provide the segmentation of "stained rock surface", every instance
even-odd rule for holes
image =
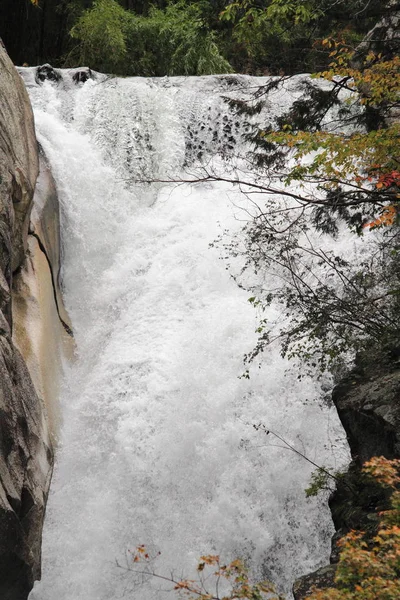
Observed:
[[[13,278],[12,308],[13,326],[13,341],[21,353],[28,368],[36,391],[44,404],[50,441],[45,442],[49,445],[56,445],[60,419],[58,401],[63,370],[64,359],[68,360],[73,357],[74,349],[71,324],[64,306],[60,286],[61,251],[60,228],[60,211],[56,185],[44,153],[40,149],[39,156],[39,174],[36,186],[28,236],[28,252],[23,264]]]
[[[40,576],[41,535],[45,506],[52,469],[53,453],[49,440],[47,421],[44,407],[36,392],[24,360],[12,341],[12,311],[11,294],[13,275],[21,266],[27,249],[27,238],[32,201],[38,170],[38,153],[31,107],[25,87],[2,45],[0,43],[0,596],[1,600],[26,600],[34,580]]]

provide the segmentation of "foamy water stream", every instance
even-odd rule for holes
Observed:
[[[199,555],[218,552],[226,561],[239,556],[247,561],[255,577],[270,577],[287,591],[296,577],[327,562],[333,528],[325,500],[304,498],[312,466],[251,426],[261,421],[319,463],[334,467],[345,463],[344,436],[334,410],[324,404],[320,383],[308,377],[298,380],[298,370],[281,357],[277,347],[264,355],[262,368],[253,367],[250,380],[239,378],[244,370],[242,358],[256,344],[256,313],[248,301],[249,293],[237,287],[221,257],[220,249],[208,246],[223,230],[238,231],[246,218],[249,200],[234,186],[221,183],[151,185],[127,183],[126,179],[182,177],[199,158],[220,166],[239,145],[246,124],[231,114],[221,97],[235,86],[252,87],[261,81],[251,78],[117,79],[74,86],[65,71],[63,84],[34,86],[31,70],[24,70],[35,112],[37,134],[55,176],[62,206],[63,280],[66,304],[72,320],[77,347],[77,360],[67,367],[60,401],[63,418],[57,462],[47,511],[43,551],[43,577],[30,596],[31,600],[116,600],[123,597],[150,600],[162,598],[167,585],[151,579],[139,587],[136,576],[123,568],[128,551],[140,543],[161,554],[154,566],[156,572],[191,576]],[[281,110],[279,103],[292,101],[288,91],[269,110]]]

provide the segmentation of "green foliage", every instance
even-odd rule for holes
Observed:
[[[279,338],[283,355],[289,358],[300,357],[311,369],[332,370],[342,355],[354,355],[366,348],[379,354],[380,350],[398,347],[400,340],[400,273],[398,265],[400,238],[398,211],[400,196],[400,183],[398,143],[400,132],[399,124],[387,121],[400,96],[400,63],[398,57],[388,58],[383,53],[368,52],[357,69],[353,64],[354,51],[326,39],[323,44],[331,47],[330,69],[322,74],[333,82],[328,89],[309,82],[302,84],[304,96],[295,102],[287,114],[251,136],[254,147],[248,158],[259,168],[261,175],[254,188],[269,195],[266,204],[260,203],[254,218],[243,229],[244,236],[224,244],[230,255],[242,254],[245,260],[244,271],[268,272],[278,284],[272,289],[248,288],[254,295],[253,304],[260,313],[259,338],[257,345],[245,358],[249,363],[272,342]],[[371,253],[357,259],[320,248],[320,236],[336,238],[345,225],[358,236],[371,229],[380,229],[371,245]],[[283,306],[286,319],[277,327],[268,322],[265,313],[268,306],[277,303]],[[255,94],[249,106],[249,115],[260,99],[282,83],[273,80]],[[330,130],[325,130],[328,111],[332,109],[337,112],[331,116]],[[279,192],[287,197],[285,202],[276,196]],[[240,182],[251,191],[252,183]],[[281,183],[297,186],[288,190]],[[336,126],[345,120],[347,127]],[[246,112],[242,104],[238,110]],[[376,117],[371,120],[371,109]],[[236,279],[242,283],[241,274]]]
[[[312,0],[304,0],[302,3],[297,0],[271,0],[263,6],[251,0],[240,0],[242,1],[229,3],[226,8],[221,14],[221,19],[238,23],[234,34],[242,41],[250,42],[250,34],[265,27],[275,28],[276,32],[287,38],[288,34],[286,29],[289,24],[293,23],[294,25],[307,24],[315,20],[323,14],[323,13]]]
[[[236,71],[255,74],[284,72],[290,73],[320,70],[326,67],[328,50],[315,47],[316,40],[329,36],[344,38],[349,43],[355,45],[375,22],[387,3],[376,0],[239,0],[232,2],[225,0],[186,0],[187,21],[192,20],[195,11],[202,23],[202,35],[211,34],[206,44],[206,54],[212,54],[211,63],[216,61],[214,42],[219,52]],[[76,39],[85,45],[84,26],[78,25],[78,37],[72,38],[67,33],[77,24],[84,12],[95,9],[96,0],[2,0],[0,4],[0,35],[16,64],[28,63],[49,62],[55,66],[78,66],[84,53],[112,70],[122,74],[133,73],[120,51],[123,46],[117,39],[118,57],[101,56],[101,47],[90,46],[80,52],[76,47]],[[154,10],[161,12],[160,19],[170,20],[169,6],[183,4],[181,0],[115,0],[120,6],[132,15],[154,20]],[[155,72],[152,48],[145,47],[150,56],[143,56],[142,67],[147,74]],[[111,39],[115,35],[124,37],[125,27],[115,29],[115,21],[112,25]],[[97,39],[103,39],[109,47],[109,32],[103,36],[97,35]],[[98,15],[90,17],[95,25],[102,18]],[[188,72],[193,72],[193,59],[187,67]],[[200,52],[204,52],[200,40],[196,39]],[[210,72],[209,60],[205,71]],[[204,72],[204,65],[196,72]],[[221,69],[218,58],[216,69]]]
[[[317,496],[320,492],[324,490],[332,491],[333,487],[332,483],[335,479],[332,479],[332,474],[325,468],[318,468],[312,473],[309,487],[305,489],[306,496],[307,498]],[[333,475],[337,477],[337,473]]]
[[[363,32],[367,31],[370,24],[369,16],[373,14],[376,20],[376,10],[379,3],[375,0],[368,2],[364,0],[237,0],[229,3],[220,18],[233,26],[232,35],[235,53],[241,55],[243,63],[247,60],[247,68],[253,71],[268,71],[273,74],[283,71],[287,73],[321,70],[327,63],[328,52],[314,45],[317,40],[328,35],[340,36],[353,43],[361,41]]]
[[[222,56],[218,47],[216,34],[208,30],[202,16],[201,6],[194,4],[189,4],[183,0],[168,3],[164,10],[151,6],[147,15],[138,15],[124,9],[114,0],[96,0],[92,9],[83,14],[71,31],[71,36],[80,41],[78,62],[88,64],[95,69],[127,75],[158,76],[171,75],[200,75],[231,72],[232,68]]]
[[[194,4],[187,4],[184,0],[173,3],[169,3],[164,10],[151,8],[147,17],[132,17],[129,31],[130,49],[130,71],[136,74],[160,76],[165,75],[203,75],[215,73],[227,73],[232,71],[230,65],[222,56],[219,50],[215,33],[208,30],[202,16],[201,6]]]
[[[127,34],[129,26],[129,14],[120,6],[116,0],[95,0],[91,9],[83,13],[70,32],[72,38],[79,40],[76,59],[81,64],[88,65],[101,71],[121,73],[123,62],[127,54]]]
[[[286,69],[286,60],[283,60],[283,49],[291,55],[290,49],[295,46],[301,46],[307,34],[307,26],[317,17],[318,11],[313,10],[310,2],[301,3],[284,0],[273,0],[263,6],[250,0],[230,3],[221,14],[221,20],[234,24],[232,38],[237,47],[247,58],[249,65],[263,65],[269,71],[273,72],[277,69]],[[291,27],[288,23],[296,25]],[[275,60],[279,54],[279,60]]]

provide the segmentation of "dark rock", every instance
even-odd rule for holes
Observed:
[[[367,372],[363,375],[353,372],[334,389],[332,397],[342,423],[346,432],[353,459],[360,465],[374,456],[384,456],[391,459],[400,456],[400,369],[396,368],[374,374],[373,369],[371,374]]]
[[[234,86],[239,84],[240,83],[240,79],[238,76],[234,75],[223,75],[219,77],[219,80],[227,84],[227,86]]]
[[[378,522],[378,507],[382,508],[387,506],[388,498],[389,493],[370,478],[361,472],[360,465],[353,461],[350,465],[347,472],[340,479],[335,490],[329,499],[329,505],[331,512],[333,521],[337,532],[335,536],[336,540],[352,529],[362,530],[371,536],[375,535]]]
[[[52,66],[48,64],[44,64],[44,65],[37,67],[36,72],[36,77],[35,75],[36,82],[40,84],[47,80],[57,83],[62,79],[61,74],[56,71]]]
[[[330,564],[335,564],[339,562],[339,550],[338,543],[343,536],[345,532],[341,529],[338,529],[332,537],[331,544]]]
[[[384,489],[361,471],[362,464],[374,456],[384,456],[391,459],[400,457],[400,383],[399,348],[393,348],[380,355],[372,356],[372,350],[369,355],[358,357],[356,367],[333,390],[332,398],[347,435],[353,461],[347,471],[339,480],[335,490],[328,501],[336,531],[332,539],[331,564],[296,581],[294,587],[295,600],[301,600],[309,594],[313,585],[317,588],[331,587],[334,583],[335,564],[339,559],[339,550],[336,543],[351,529],[363,530],[369,538],[375,535],[379,519],[377,514],[388,507],[390,491]]]
[[[72,76],[73,81],[77,84],[81,83],[85,83],[87,80],[95,78],[93,73],[91,69],[89,68],[83,68],[85,69],[80,69],[75,72]]]
[[[293,589],[294,600],[303,600],[308,596],[316,589],[324,589],[333,585],[336,571],[336,565],[329,565],[324,567],[323,567],[312,573],[304,576],[294,582]]]

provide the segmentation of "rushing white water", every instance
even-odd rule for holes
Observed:
[[[246,216],[247,200],[236,188],[224,183],[134,185],[127,178],[180,176],[199,156],[215,162],[235,147],[247,125],[232,117],[220,96],[236,86],[253,87],[261,81],[249,78],[125,79],[72,85],[65,71],[60,86],[32,84],[32,71],[24,71],[34,107],[38,138],[45,151],[57,182],[62,207],[63,277],[66,304],[72,319],[77,347],[77,361],[67,367],[61,400],[63,420],[57,464],[48,505],[43,548],[43,577],[29,597],[35,600],[114,600],[124,597],[152,600],[163,597],[168,586],[153,578],[139,586],[135,575],[125,569],[127,552],[139,544],[161,553],[153,567],[158,573],[190,576],[200,554],[218,553],[226,559],[245,558],[255,577],[270,577],[287,591],[296,577],[327,562],[332,528],[328,507],[320,500],[306,500],[304,492],[313,467],[250,425],[261,422],[276,431],[316,462],[335,467],[346,461],[342,432],[335,412],[323,403],[320,385],[308,377],[298,381],[298,370],[281,358],[277,347],[263,357],[262,369],[253,368],[250,380],[239,378],[244,369],[241,357],[256,344],[256,315],[247,300],[249,294],[235,285],[217,249],[209,246],[223,229],[238,230]],[[279,102],[291,103],[289,92]]]

